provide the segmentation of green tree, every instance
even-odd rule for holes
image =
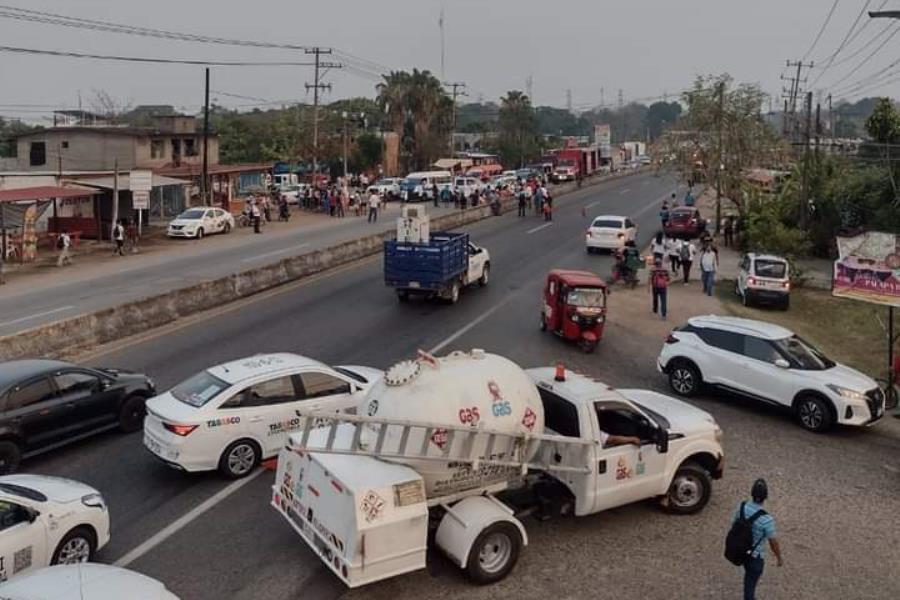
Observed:
[[[534,110],[528,97],[522,91],[510,91],[501,100],[498,125],[499,135],[497,145],[504,162],[507,166],[515,165],[524,166],[528,160],[536,157],[540,151],[537,135],[537,124]]]
[[[649,106],[647,112],[647,126],[651,140],[657,139],[662,133],[665,127],[673,125],[680,117],[682,110],[681,105],[677,102],[656,102]]]
[[[401,160],[405,161],[409,170],[427,168],[446,150],[452,125],[453,104],[438,79],[429,72],[415,69],[411,72],[397,71],[384,76],[384,81],[377,86],[378,92],[377,102],[385,116],[385,125],[399,136],[401,143]]]

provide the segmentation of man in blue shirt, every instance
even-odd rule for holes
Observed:
[[[770,514],[766,513],[757,518],[752,524],[753,548],[750,557],[744,564],[744,600],[754,600],[756,587],[763,572],[766,548],[764,542],[767,540],[777,560],[777,564],[780,568],[783,564],[780,547],[775,534],[775,520]],[[764,479],[757,479],[753,484],[751,492],[752,501],[747,501],[739,505],[732,520],[732,526],[742,515],[740,514],[743,507],[743,517],[749,519],[758,511],[763,509],[763,505],[768,495],[767,485]]]

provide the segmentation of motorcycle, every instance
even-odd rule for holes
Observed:
[[[633,290],[638,284],[637,270],[628,265],[624,252],[621,250],[617,250],[615,256],[615,260],[612,266],[612,275],[609,281],[611,285],[616,283],[622,281]]]

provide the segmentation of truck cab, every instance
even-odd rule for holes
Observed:
[[[723,459],[720,429],[711,415],[686,403],[649,390],[618,390],[580,374],[548,368],[527,369],[540,393],[545,413],[545,433],[595,442],[587,472],[559,471],[552,475],[567,489],[574,501],[574,514],[581,516],[657,496],[671,512],[689,514],[702,510],[711,495],[711,479],[721,478]],[[617,442],[622,438],[635,438],[641,444]]]

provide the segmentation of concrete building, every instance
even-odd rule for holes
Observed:
[[[166,116],[154,118],[154,127],[143,128],[118,126],[71,126],[53,127],[24,134],[17,138],[17,154],[14,171],[106,171],[115,169],[126,170],[135,168],[158,169],[198,165],[202,163],[203,137],[194,116]],[[219,164],[219,146],[217,134],[209,134],[209,165]]]

